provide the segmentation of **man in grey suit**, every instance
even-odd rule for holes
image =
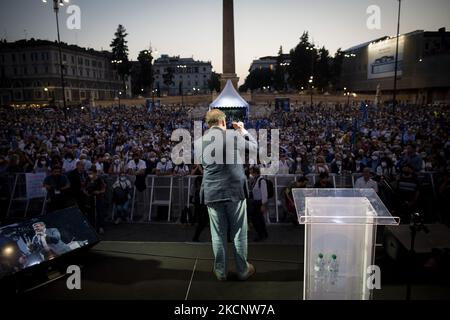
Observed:
[[[60,255],[66,252],[70,251],[69,246],[62,241],[60,233],[57,228],[46,228],[45,222],[37,222],[32,225],[35,233],[29,245],[30,251],[37,252],[42,255],[43,260],[48,260]]]
[[[245,175],[243,166],[246,150],[256,153],[257,147],[257,142],[245,129],[242,122],[232,124],[235,130],[226,130],[226,115],[217,108],[207,112],[206,119],[209,129],[196,143],[202,151],[197,154],[204,169],[204,174],[200,194],[200,201],[207,205],[210,221],[213,251],[215,257],[214,272],[218,280],[222,281],[227,279],[227,231],[229,230],[234,249],[237,273],[240,280],[246,280],[256,272],[254,266],[247,262],[247,234],[248,230],[246,200],[248,193],[247,179]]]

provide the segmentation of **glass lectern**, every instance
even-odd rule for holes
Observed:
[[[371,298],[371,291],[367,283],[374,263],[376,239],[376,229],[378,225],[399,225],[399,217],[393,217],[373,189],[293,189],[293,195],[300,224],[305,224],[304,283],[304,292],[303,296],[305,300],[367,300]]]

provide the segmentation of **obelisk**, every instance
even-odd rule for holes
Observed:
[[[238,84],[239,79],[236,74],[235,67],[235,50],[234,27],[234,15],[233,0],[223,0],[223,72],[221,78],[221,90],[225,87],[227,80],[231,80],[236,89]]]

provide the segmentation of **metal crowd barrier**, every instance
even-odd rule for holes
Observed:
[[[156,219],[155,208],[162,207],[167,207],[167,217],[163,218],[169,222],[174,222],[180,219],[183,209],[190,206],[190,199],[192,195],[192,186],[197,176],[162,176],[148,175],[146,179],[146,189],[140,193],[135,187],[135,176],[128,176],[133,188],[131,193],[130,216],[130,222],[150,222]],[[0,194],[0,199],[7,202],[6,217],[19,215],[25,217],[31,212],[35,215],[44,213],[46,198],[32,199],[27,199],[26,193],[25,174],[0,175],[0,189],[3,195]],[[284,193],[287,187],[299,178],[302,174],[289,174],[265,176],[271,180],[274,186],[274,197],[269,200],[269,211],[267,218],[269,223],[273,221],[278,222],[282,221],[287,212]],[[105,198],[107,218],[114,220],[115,208],[112,201],[113,193],[112,186],[117,179],[117,175],[103,175],[107,188]],[[330,174],[330,180],[335,188],[352,188],[361,173],[341,175]],[[424,188],[435,198],[437,197],[435,173],[421,173],[419,177]],[[318,179],[319,174],[309,174],[307,187],[313,187]]]

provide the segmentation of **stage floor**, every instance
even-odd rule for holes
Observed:
[[[230,281],[218,282],[212,272],[212,251],[210,243],[151,242],[133,241],[103,241],[89,251],[83,258],[83,265],[81,273],[81,290],[68,290],[66,286],[66,278],[62,278],[24,294],[27,299],[82,299],[86,300],[97,299],[106,299],[197,300],[302,300],[303,272],[303,248],[301,244],[249,243],[249,259],[256,267],[256,275],[246,282],[237,281],[233,271],[235,261],[231,260]],[[398,278],[398,271],[393,271],[392,266],[382,261],[377,261],[382,269],[382,289],[374,291],[374,299],[401,300],[405,299],[406,289],[404,281]],[[450,288],[446,285],[419,281],[413,285],[412,299],[450,299]],[[383,256],[382,252],[376,256]]]

